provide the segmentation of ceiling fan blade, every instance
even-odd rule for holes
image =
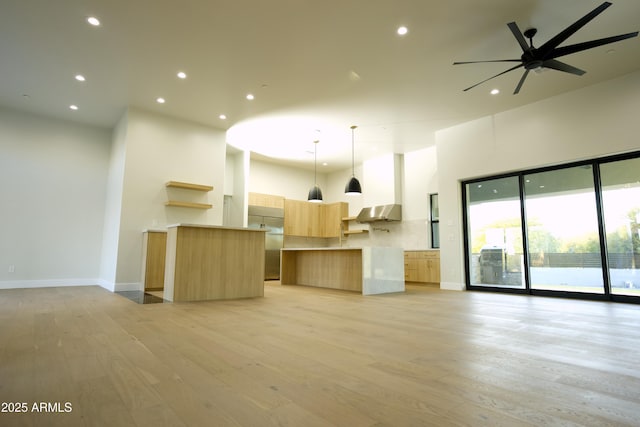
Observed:
[[[507,24],[509,28],[522,48],[523,52],[527,51],[530,47],[527,42],[524,36],[515,22],[511,22]]]
[[[530,71],[529,69],[526,69],[521,78],[513,94],[515,95],[518,94],[524,83],[524,82],[528,75]]]
[[[638,36],[639,32],[636,32],[615,36],[594,40],[561,47],[552,50],[547,56],[547,58],[552,59],[582,51],[604,45],[620,41]]]
[[[578,68],[577,68],[570,65],[554,59],[550,59],[552,60],[547,60],[543,62],[543,68],[549,68],[577,75],[582,75],[587,72]]]
[[[469,87],[463,90],[467,91],[475,87],[492,79],[507,73],[518,68],[523,67],[523,64],[520,64],[500,73],[484,80]]]
[[[506,62],[521,62],[521,59],[506,59],[504,60],[492,60],[476,61],[472,61],[454,62],[453,65],[469,64],[482,63]]]
[[[546,58],[553,50],[568,38],[601,13],[610,6],[613,4],[609,2],[605,2],[575,22],[552,38],[538,48],[538,52],[540,53],[542,58]]]

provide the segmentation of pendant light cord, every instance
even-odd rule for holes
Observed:
[[[355,163],[354,144],[354,130],[358,127],[354,125],[351,126],[352,134],[352,177],[355,177]]]

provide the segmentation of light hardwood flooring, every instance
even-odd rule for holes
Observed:
[[[0,290],[0,402],[28,402],[28,413],[0,413],[1,426],[360,426],[639,426],[640,418],[640,306],[633,305],[472,292],[454,292],[410,285],[405,294],[366,296],[349,292],[266,283],[265,298],[227,301],[141,305],[97,287]],[[70,403],[72,410],[66,413],[32,413],[33,402]]]

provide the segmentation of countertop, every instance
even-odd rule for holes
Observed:
[[[362,250],[362,247],[322,247],[320,248],[282,248],[283,251],[339,251],[358,250]]]
[[[165,228],[146,228],[148,229],[143,229],[143,233],[148,232],[161,232],[166,233],[167,231],[167,229]]]
[[[266,229],[262,229],[242,227],[233,227],[213,225],[193,224],[178,223],[177,224],[168,225],[167,228],[185,227],[196,228],[220,229],[226,230],[247,231],[262,232],[266,232]]]

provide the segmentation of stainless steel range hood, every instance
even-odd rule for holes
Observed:
[[[357,216],[357,221],[361,223],[365,223],[379,221],[401,221],[402,217],[402,209],[400,204],[389,204],[385,205],[363,208]]]

